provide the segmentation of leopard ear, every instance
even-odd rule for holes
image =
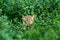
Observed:
[[[34,14],[32,17],[34,18]]]
[[[22,18],[24,18],[24,15],[22,15]]]
[[[22,19],[25,20],[25,16],[22,16]]]

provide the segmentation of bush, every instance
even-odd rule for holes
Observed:
[[[58,0],[0,0],[0,39],[3,40],[59,40],[60,39],[59,35],[60,37],[60,18],[59,20],[60,16],[60,1]],[[23,23],[22,16],[25,15],[23,16],[28,15],[34,15],[34,21],[32,25],[30,25],[28,26],[32,29],[26,30],[25,27],[26,29],[25,25],[23,25],[22,21]]]

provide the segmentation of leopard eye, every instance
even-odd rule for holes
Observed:
[[[32,18],[31,21],[33,21]]]

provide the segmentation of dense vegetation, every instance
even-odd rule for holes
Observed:
[[[60,0],[0,0],[0,40],[60,40]],[[34,21],[32,25],[30,25],[28,26],[32,28],[28,30],[24,29],[27,27],[25,26],[24,26],[22,22],[23,22],[22,17],[24,15],[34,15]]]

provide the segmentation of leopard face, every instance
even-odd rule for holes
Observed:
[[[29,16],[23,16],[23,24],[28,25],[33,23],[34,16],[27,15]]]

